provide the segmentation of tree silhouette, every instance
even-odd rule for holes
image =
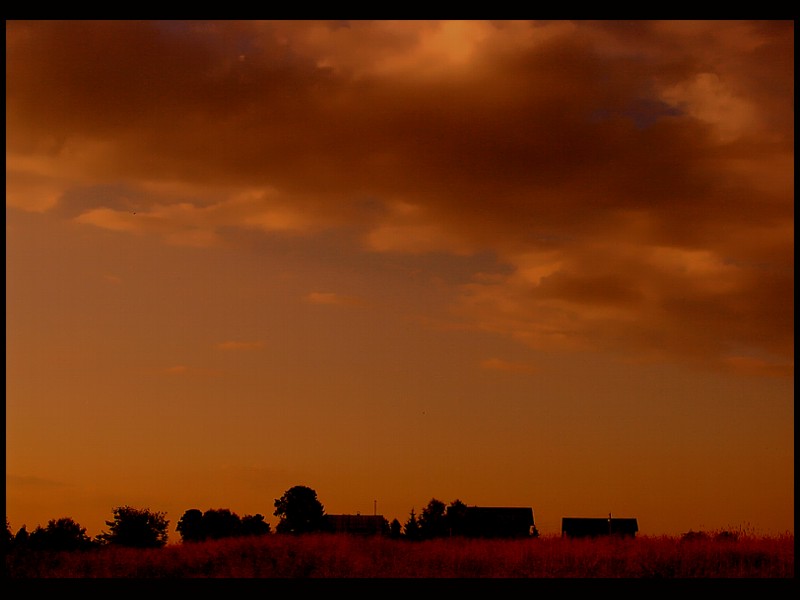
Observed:
[[[252,515],[246,515],[242,518],[228,509],[210,509],[203,513],[197,509],[189,509],[183,515],[176,526],[176,530],[181,536],[183,542],[192,542],[229,537],[252,535],[262,535],[270,533],[270,525],[264,521],[264,516],[260,514]]]
[[[448,525],[445,516],[446,506],[444,502],[433,498],[423,510],[419,519],[420,533],[422,538],[429,539],[440,537],[444,537],[448,535]]]
[[[188,509],[178,522],[176,526],[176,530],[181,536],[183,542],[191,542],[202,541],[205,537],[203,525],[203,513],[198,509]]]
[[[467,511],[467,505],[457,498],[449,504],[446,510],[445,517],[447,522],[447,526],[450,534],[456,536],[464,534],[464,523]]]
[[[271,529],[269,523],[265,522],[265,517],[258,513],[254,515],[245,515],[241,521],[241,534],[247,536],[265,535],[270,533]]]
[[[122,506],[113,508],[114,520],[105,522],[111,531],[101,533],[97,537],[100,542],[113,545],[144,548],[162,547],[167,543],[169,522],[165,517],[165,513],[159,512],[153,512],[148,509],[139,509],[128,506]]]
[[[401,537],[402,531],[402,526],[399,520],[395,518],[392,521],[389,526],[389,536],[393,539],[397,539]]]
[[[273,514],[281,519],[276,527],[276,533],[305,533],[323,530],[324,524],[324,508],[317,498],[316,491],[306,486],[294,486],[285,492],[281,498],[275,500],[274,505],[276,509]]]
[[[12,543],[15,548],[22,548],[27,547],[28,542],[30,535],[27,529],[26,525],[22,525],[15,535]]]
[[[205,539],[218,539],[226,537],[234,537],[240,534],[241,520],[239,516],[228,509],[209,509],[203,514],[202,521],[202,526]]]
[[[412,540],[417,540],[421,538],[420,529],[420,525],[415,513],[415,511],[412,507],[409,518],[404,526],[404,534],[407,539]]]
[[[84,550],[94,547],[93,541],[86,535],[86,529],[82,527],[71,518],[66,517],[55,520],[50,520],[45,528],[38,527],[29,535],[28,544],[30,548],[38,550],[69,551]]]

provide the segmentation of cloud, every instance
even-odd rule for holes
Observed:
[[[318,21],[113,21],[7,22],[7,192],[10,207],[34,211],[63,210],[82,223],[126,234],[158,235],[171,244],[214,246],[243,230],[269,235],[312,236],[335,227],[360,238],[367,252],[491,254],[511,273],[487,279],[475,272],[473,282],[461,288],[455,312],[466,324],[548,349],[586,348],[720,366],[732,355],[783,365],[793,363],[794,39],[792,21],[356,21],[347,23]],[[353,300],[328,292],[313,292],[308,302],[346,305]]]
[[[175,245],[207,247],[224,243],[219,231],[229,227],[236,227],[264,231],[296,234],[308,232],[318,228],[315,219],[287,206],[283,206],[272,190],[247,190],[235,193],[221,201],[205,205],[184,201],[170,202],[170,196],[160,196],[161,203],[153,203],[152,195],[147,207],[139,208],[111,208],[104,206],[89,209],[75,217],[75,221],[115,231],[143,234],[159,235],[168,243]]]
[[[397,252],[415,254],[443,251],[461,255],[470,255],[474,250],[468,242],[450,233],[446,223],[440,223],[425,216],[422,208],[405,202],[396,202],[386,208],[390,215],[384,223],[377,225],[366,234],[365,239],[366,245],[372,250],[380,252]]]
[[[509,275],[496,275],[464,285],[455,312],[479,329],[509,336],[537,349],[576,350],[603,350],[650,360],[678,360],[717,369],[729,362],[728,356],[736,349],[746,348],[751,357],[773,357],[777,368],[761,368],[762,374],[783,374],[791,352],[792,335],[781,328],[794,319],[786,299],[792,297],[792,273],[785,269],[769,269],[732,263],[711,252],[651,246],[606,243],[577,247],[555,254],[518,256],[515,271]]]
[[[77,217],[76,221],[116,231],[121,231],[134,232],[139,230],[135,213],[117,211],[106,208],[98,208],[87,212]]]

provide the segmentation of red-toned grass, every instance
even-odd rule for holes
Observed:
[[[547,537],[518,540],[482,540],[453,538],[414,542],[377,537],[366,538],[331,534],[311,534],[296,536],[274,534],[255,538],[235,538],[145,550],[109,547],[86,552],[56,553],[10,553],[6,557],[7,575],[12,578],[412,578],[794,578],[794,535],[790,534],[774,537],[743,536],[732,540],[710,538],[690,540],[668,537],[641,537],[634,539],[615,539],[575,540]]]

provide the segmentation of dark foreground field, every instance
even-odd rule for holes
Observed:
[[[34,578],[309,578],[569,578],[794,578],[794,535],[772,537],[741,537],[735,540],[686,540],[668,537],[641,537],[634,539],[571,540],[545,537],[520,540],[475,540],[455,538],[413,542],[377,537],[363,538],[331,534],[272,535],[253,538],[237,538],[143,550],[115,547],[108,547],[82,552],[14,552],[6,555],[7,576],[15,579]]]

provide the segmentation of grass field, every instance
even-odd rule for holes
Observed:
[[[200,543],[171,545],[158,549],[135,549],[111,546],[80,552],[13,552],[6,555],[6,573],[8,578],[164,578],[177,579],[202,578],[603,578],[794,578],[794,534],[772,537],[742,536],[735,539],[651,537],[643,536],[633,539],[563,539],[559,537],[544,537],[516,540],[487,540],[451,538],[414,542],[378,537],[357,537],[340,534],[309,534],[298,536],[272,534],[253,538],[231,538]]]

